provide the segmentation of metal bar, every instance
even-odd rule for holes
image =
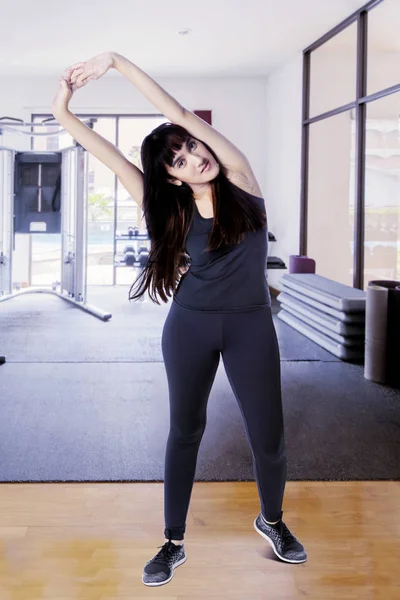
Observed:
[[[5,116],[0,118],[0,121],[3,121],[5,119],[12,120],[10,121],[14,121],[18,122],[15,124],[22,124],[24,123],[22,119],[15,118],[13,117],[9,117]]]
[[[28,250],[29,255],[28,266],[28,282],[29,288],[32,284],[33,272],[32,263],[33,265],[33,243],[32,234],[28,234],[29,248],[29,252]]]
[[[107,118],[120,116],[121,117],[129,117],[141,119],[148,118],[166,118],[162,113],[148,113],[144,114],[138,113],[122,113],[124,114],[116,113],[97,113],[93,116],[96,118]],[[49,117],[49,113],[38,114],[40,113],[35,113],[31,115],[34,118],[44,118]],[[74,113],[75,116],[79,118],[84,118],[90,116],[92,119],[92,113],[91,115],[79,113]]]
[[[352,109],[356,107],[356,100],[346,104],[339,107],[313,117],[307,119],[303,122],[308,125],[336,115],[347,111]]]
[[[68,183],[66,177],[68,155],[65,153],[61,155],[61,186],[60,190],[61,206],[61,263],[60,292],[63,293],[66,288],[66,272],[68,268],[64,260],[66,253],[67,246],[65,237],[66,237],[67,224],[68,220],[69,208],[68,195],[67,191],[68,187]]]
[[[384,0],[371,0],[362,7],[357,10],[344,20],[314,42],[305,49],[304,52],[310,52],[315,50],[328,41],[347,27],[354,22],[358,20],[360,14],[370,10],[382,2]]]
[[[364,270],[364,242],[365,234],[364,230],[365,216],[365,155],[366,137],[365,133],[366,127],[366,104],[360,102],[360,98],[366,97],[367,79],[367,43],[368,13],[365,11],[360,11],[358,19],[357,44],[357,74],[356,97],[356,137],[355,180],[355,196],[354,200],[355,210],[354,237],[353,274],[353,287],[363,290]]]
[[[47,294],[56,296],[82,310],[98,318],[103,321],[107,321],[112,318],[112,314],[101,309],[96,306],[81,302],[79,302],[72,298],[61,294],[53,290],[50,290],[44,287],[35,286],[28,289],[23,289],[10,295],[0,297],[0,303],[22,295],[33,294],[39,293],[40,294]]]
[[[0,298],[5,295],[12,293],[12,273],[13,251],[13,228],[14,212],[13,208],[14,204],[14,177],[13,179],[15,156],[15,151],[11,149],[0,148]]]
[[[0,146],[0,150],[6,150],[10,151],[15,152],[15,148],[13,148],[5,146]]]
[[[42,198],[42,164],[39,163],[38,167],[38,212],[41,212]]]
[[[85,183],[84,179],[85,162],[84,151],[82,147],[77,146],[75,156],[75,186],[76,202],[75,223],[74,227],[75,231],[75,259],[74,263],[75,275],[75,300],[79,302],[86,301],[85,295],[84,274],[84,262],[85,240],[84,221],[85,209],[84,204],[85,198],[84,187]]]
[[[370,95],[361,97],[359,100],[360,103],[365,103],[381,99],[382,98],[391,94],[396,93],[400,91],[400,83]]]
[[[22,122],[20,123],[0,123],[1,126],[5,126],[3,125],[9,126],[13,128],[20,127],[33,127],[31,126],[38,127],[55,127],[59,128],[62,126],[57,122],[53,124],[41,122]],[[88,119],[85,123],[90,121],[90,119]],[[4,118],[0,118],[0,122],[2,119]],[[6,118],[10,119],[9,117]]]
[[[117,285],[116,284],[116,270],[115,261],[117,241],[116,240],[117,219],[118,211],[118,201],[117,203],[118,195],[118,179],[115,173],[114,186],[114,193],[115,197],[114,204],[114,212],[113,235],[113,255],[112,259],[113,269],[113,286]],[[116,147],[119,148],[119,132],[120,118],[118,115],[116,118],[116,134],[115,132],[116,140]]]
[[[307,251],[307,230],[308,208],[308,180],[309,158],[309,126],[306,122],[309,115],[310,93],[310,52],[304,52],[303,57],[303,85],[302,108],[302,133],[301,156],[301,169],[300,214],[300,242],[299,255],[306,255]]]
[[[83,276],[84,294],[83,299],[84,305],[88,306],[87,303],[87,283],[88,261],[88,189],[89,159],[89,155],[87,151],[82,147],[83,157],[84,174],[83,181],[83,190],[84,200],[83,209],[84,229],[83,250],[84,254],[83,261]]]
[[[310,118],[305,119],[304,123],[308,125],[319,121],[336,115],[349,110],[356,108],[357,104],[363,104],[374,101],[378,100],[391,94],[400,92],[400,83],[370,95],[364,95],[354,101],[347,104]]]
[[[42,133],[40,132],[32,132],[33,127],[30,123],[31,130],[29,131],[18,130],[14,129],[14,126],[0,125],[0,134],[5,131],[22,135],[27,135],[31,137],[31,138],[36,137],[42,137],[46,136],[47,137],[58,136],[64,133],[69,133],[65,128],[61,128],[61,126],[56,126],[59,128],[58,131],[50,132],[47,131]],[[86,125],[90,124],[87,122],[82,122]]]

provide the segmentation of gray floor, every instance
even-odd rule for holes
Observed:
[[[112,319],[105,323],[53,296],[41,294],[23,296],[0,304],[0,353],[7,356],[7,363],[0,367],[0,481],[162,481],[165,446],[169,427],[168,391],[160,340],[169,305],[156,306],[151,301],[128,303],[128,287],[89,287],[88,302],[113,313]],[[274,300],[274,321],[278,336],[282,363],[282,385],[289,480],[372,480],[400,478],[400,392],[364,379],[363,364],[344,363],[275,317],[280,305]],[[196,480],[254,480],[252,458],[240,412],[226,377],[222,360],[209,398],[207,426],[199,452]]]

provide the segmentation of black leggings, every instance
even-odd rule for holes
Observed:
[[[162,349],[168,382],[170,409],[170,430],[166,448],[164,490],[165,539],[183,540],[186,527],[186,521],[195,475],[198,451],[206,424],[206,411],[208,399],[222,354],[225,371],[243,416],[247,437],[253,456],[254,475],[257,483],[262,513],[268,522],[278,521],[282,514],[281,509],[286,479],[286,459],[281,391],[280,354],[270,306],[262,306],[247,312],[227,313],[215,313],[186,309],[173,300],[162,331]]]

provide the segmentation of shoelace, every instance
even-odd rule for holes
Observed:
[[[279,529],[281,534],[283,538],[284,539],[290,542],[297,541],[286,525],[282,520],[279,524]]]
[[[175,549],[171,542],[166,542],[163,546],[157,547],[162,549],[160,551],[154,558],[153,561],[155,563],[163,563],[166,559],[168,563],[168,561],[174,553]]]

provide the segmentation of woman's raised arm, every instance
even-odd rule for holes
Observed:
[[[71,84],[79,88],[89,80],[101,77],[108,68],[114,68],[131,81],[158,110],[170,121],[183,127],[194,137],[208,144],[216,154],[220,162],[232,173],[237,175],[259,189],[254,174],[247,158],[242,151],[221,133],[184,107],[155,81],[137,66],[126,58],[115,52],[105,52],[83,63],[78,63],[68,68]]]
[[[90,59],[84,62],[70,66],[66,71],[73,89],[77,89],[83,86],[91,79],[99,79],[110,68],[114,68],[131,81],[158,110],[171,122],[175,122],[182,114],[184,110],[178,101],[170,95],[148,75],[125,57],[115,52],[105,52]]]
[[[108,167],[117,175],[121,183],[127,190],[135,201],[141,206],[143,201],[143,172],[131,163],[117,147],[99,134],[88,127],[70,111],[68,105],[73,93],[65,78],[60,78],[59,87],[52,103],[52,112],[57,121],[65,128],[76,141]]]

